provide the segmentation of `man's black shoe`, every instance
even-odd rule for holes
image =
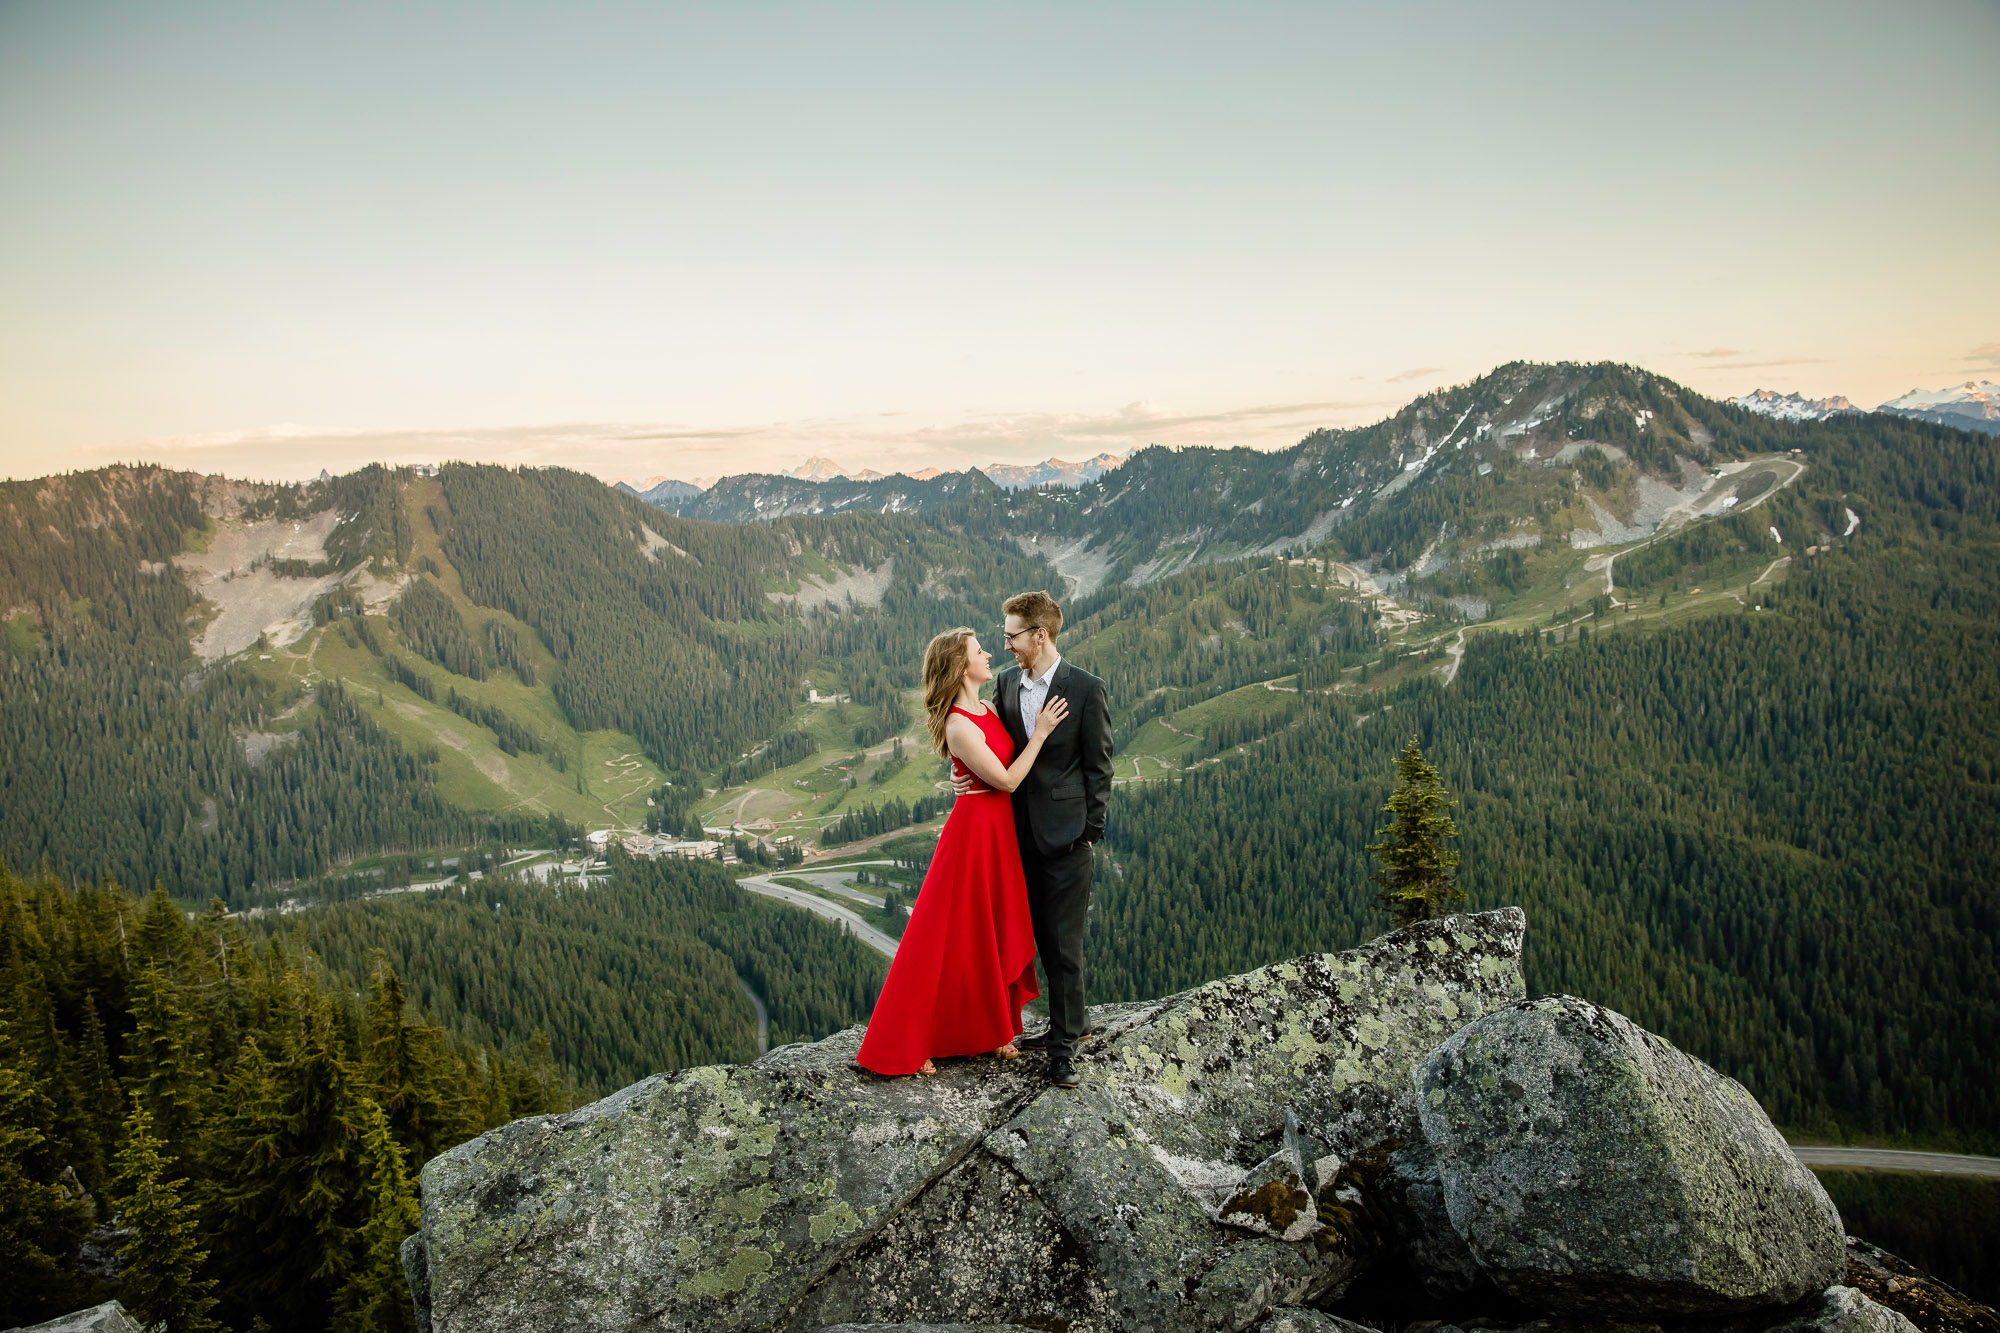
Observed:
[[[1025,1050],[1045,1050],[1048,1043],[1048,1035],[1046,1029],[1042,1032],[1017,1038],[1015,1043],[1018,1048]],[[1078,1039],[1078,1045],[1091,1040],[1095,1034],[1087,1030]]]
[[[1073,1065],[1066,1059],[1057,1059],[1052,1061],[1049,1073],[1049,1081],[1052,1087],[1073,1088],[1078,1085],[1079,1080]]]

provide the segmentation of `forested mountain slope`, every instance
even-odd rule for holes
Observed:
[[[300,487],[255,486],[146,468],[120,468],[0,486],[0,620],[7,628],[0,708],[6,751],[0,766],[0,853],[16,864],[168,887],[191,902],[303,877],[369,851],[563,839],[549,820],[636,826],[669,774],[691,784],[763,745],[795,711],[806,673],[832,658],[841,681],[895,672],[875,693],[912,685],[908,664],[940,621],[993,618],[992,606],[1011,588],[1050,580],[1046,567],[1012,549],[994,550],[938,516],[806,519],[743,528],[666,516],[577,473],[450,465],[436,478],[378,468]]]
[[[1602,995],[1743,1079],[1791,1125],[1995,1146],[2000,1108],[1968,1058],[2000,1042],[2000,900],[1981,871],[2000,842],[2000,460],[1990,439],[1876,414],[1794,425],[1747,415],[1628,367],[1516,367],[1419,402],[1378,427],[1316,435],[1289,452],[1145,451],[1118,473],[1077,491],[969,499],[994,529],[1027,534],[1095,592],[1071,600],[1064,653],[1111,681],[1120,774],[1090,945],[1105,999],[1159,994],[1225,972],[1368,937],[1379,927],[1365,856],[1400,746],[1416,731],[1464,799],[1466,882],[1479,906],[1520,901],[1539,923],[1528,957],[1536,986]]]
[[[1384,689],[1354,685],[1302,699],[1288,728],[1175,782],[1124,788],[1113,814],[1091,951],[1106,998],[1157,994],[1228,969],[1367,937],[1378,928],[1366,852],[1399,747],[1415,733],[1463,800],[1464,880],[1476,906],[1519,902],[1537,923],[1527,955],[1533,988],[1595,994],[1740,1078],[1787,1124],[2000,1143],[2000,1103],[1975,1062],[2000,1041],[2000,897],[1986,868],[2000,848],[2000,478],[1991,441],[1956,431],[1888,424],[1877,418],[1796,428],[1810,466],[1798,482],[1754,515],[1692,529],[1666,542],[1662,572],[1764,526],[1804,534],[1866,514],[1852,537],[1793,559],[1788,578],[1741,588],[1752,607],[1683,620],[1617,611],[1605,597],[1582,623],[1552,632],[1544,622],[1468,635],[1462,669],[1451,684],[1429,669]]]
[[[271,685],[241,656],[201,668],[190,650],[190,632],[203,607],[170,561],[211,534],[213,509],[240,523],[289,522],[295,494],[139,467],[0,485],[0,617],[6,624],[6,655],[0,677],[0,856],[23,868],[44,860],[65,873],[144,886],[158,880],[189,901],[246,891],[252,883],[313,873],[334,858],[389,844],[466,842],[486,830],[529,834],[539,820],[478,818],[440,802],[426,778],[423,757],[405,751],[370,724],[339,684],[327,681],[311,711],[291,713],[289,742],[254,764],[242,738],[263,733],[299,701]],[[387,476],[373,468],[325,488],[323,504],[352,517],[328,539],[325,564],[358,572],[370,559],[393,560],[396,527],[379,519]]]
[[[969,470],[920,481],[901,474],[872,480],[835,479],[821,482],[764,474],[748,474],[723,478],[705,491],[668,491],[662,487],[646,494],[647,501],[666,511],[687,518],[726,523],[769,521],[787,517],[853,513],[892,514],[941,509],[977,496],[999,494],[1002,490],[978,470]]]

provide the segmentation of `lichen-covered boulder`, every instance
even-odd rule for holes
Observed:
[[[1424,1137],[1435,1151],[1449,1219],[1485,1273],[1508,1293],[1550,1313],[1653,1317],[1733,1312],[1793,1303],[1840,1281],[1845,1266],[1840,1218],[1825,1193],[1743,1087],[1610,1010],[1573,997],[1549,997],[1512,1005],[1463,1027],[1424,1059],[1414,1078]]]
[[[1309,956],[1214,982],[1161,1003],[1146,1021],[1084,1048],[1083,1083],[1073,1094],[1037,1098],[986,1139],[985,1148],[1013,1168],[1091,1259],[1099,1281],[1116,1292],[1113,1327],[1168,1331],[1249,1328],[1270,1307],[1310,1303],[1344,1287],[1360,1265],[1360,1255],[1324,1231],[1295,1244],[1216,1225],[1197,1188],[1232,1166],[1239,1173],[1270,1156],[1290,1110],[1310,1138],[1344,1159],[1387,1138],[1413,1138],[1418,1132],[1409,1075],[1426,1050],[1455,1028],[1522,995],[1519,959],[1526,921],[1517,908],[1423,922],[1344,953]]]
[[[1520,997],[1523,915],[1510,909],[1423,923],[1346,953],[1308,956],[1158,1001],[1094,1010],[1077,1090],[1050,1089],[1041,1061],[946,1060],[938,1077],[884,1081],[853,1066],[861,1030],[773,1052],[752,1066],[696,1069],[650,1079],[576,1113],[515,1122],[436,1158],[423,1169],[423,1229],[404,1257],[430,1330],[768,1330],[807,1333],[845,1324],[985,1322],[1098,1333],[1120,1330],[1247,1330],[1273,1307],[1314,1299],[1351,1279],[1360,1257],[1322,1233],[1292,1243],[1219,1225],[1194,1186],[1226,1189],[1280,1145],[1286,1108],[1295,1108],[1304,1135],[1338,1154],[1417,1132],[1410,1074],[1422,1054],[1460,1025]]]
[[[780,1048],[750,1066],[707,1066],[648,1079],[573,1113],[519,1120],[438,1156],[423,1167],[421,1253],[406,1256],[406,1269],[423,1271],[431,1326],[437,1333],[534,1328],[576,1330],[766,1328],[779,1321],[805,1289],[970,1152],[991,1127],[1044,1089],[1019,1062],[956,1062],[936,1079],[882,1080],[855,1067],[860,1028],[817,1043]]]
[[[1916,1326],[1902,1314],[1877,1303],[1855,1288],[1843,1285],[1836,1285],[1829,1288],[1806,1309],[1769,1329],[1765,1333],[1917,1333]]]

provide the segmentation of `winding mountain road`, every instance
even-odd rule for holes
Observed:
[[[1699,517],[1715,517],[1750,511],[1797,480],[1806,469],[1806,464],[1798,459],[1773,456],[1766,458],[1749,460],[1728,470],[1695,499],[1676,506],[1663,516],[1653,535],[1633,545],[1605,554],[1602,569],[1605,579],[1605,593],[1615,607],[1626,605],[1615,597],[1614,565],[1619,556],[1635,552],[1682,531]],[[1723,491],[1738,484],[1738,475],[1753,466],[1765,462],[1790,466],[1790,473],[1747,501],[1731,510],[1720,510],[1713,514],[1703,516],[1701,511],[1717,501]]]
[[[1805,1165],[1979,1177],[2000,1179],[2000,1158],[1947,1153],[1838,1146],[1793,1146],[1794,1155]]]
[[[767,876],[752,876],[737,880],[738,887],[798,907],[845,927],[863,943],[890,958],[895,957],[897,942],[867,923],[863,918],[845,907],[817,895],[778,884]]]

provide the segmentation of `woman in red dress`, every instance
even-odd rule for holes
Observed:
[[[924,677],[928,726],[938,755],[951,757],[954,775],[974,784],[953,804],[856,1058],[861,1066],[882,1075],[935,1074],[932,1058],[986,1053],[1013,1060],[1023,1004],[1037,996],[1034,942],[1011,802],[1007,797],[1027,775],[1048,734],[1066,717],[1067,703],[1053,697],[1038,715],[1034,736],[1018,756],[995,710],[979,700],[979,687],[992,678],[991,655],[979,645],[975,632],[962,626],[937,635],[925,650]]]

